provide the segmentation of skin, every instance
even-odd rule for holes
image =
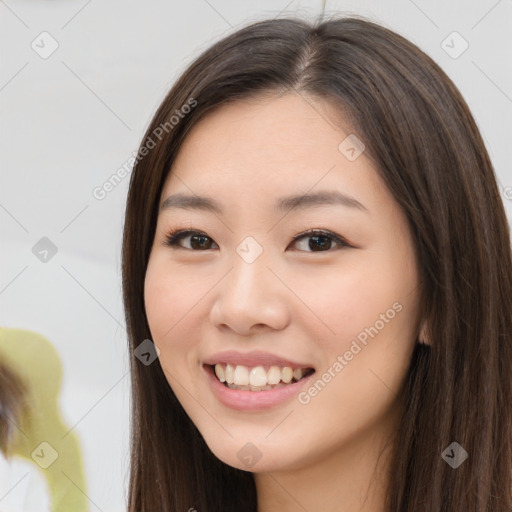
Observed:
[[[188,135],[165,182],[160,201],[177,192],[209,196],[218,200],[226,211],[221,215],[199,210],[172,209],[160,211],[145,280],[146,313],[154,342],[160,350],[159,358],[171,388],[217,458],[234,467],[253,472],[258,492],[258,512],[307,510],[383,512],[384,492],[389,480],[387,466],[391,450],[383,448],[396,428],[400,407],[397,394],[405,376],[419,329],[419,267],[407,219],[364,152],[351,162],[337,148],[352,130],[341,117],[334,118],[327,101],[290,93],[279,96],[265,96],[224,105],[205,116]],[[263,411],[237,411],[218,403],[201,368],[206,357],[223,350],[261,350],[302,362],[309,362],[320,378],[346,352],[362,330],[373,325],[397,302],[402,309],[355,355],[306,405],[294,399]],[[323,205],[277,214],[272,207],[281,196],[332,189],[354,196],[368,211],[340,205]],[[186,237],[174,248],[164,246],[168,230],[177,228],[199,230],[207,235],[206,243],[191,245],[191,236]],[[342,236],[351,246],[341,247],[325,238],[315,245],[310,235],[293,242],[294,237],[310,229],[324,229]],[[264,251],[253,263],[246,263],[235,250],[246,236],[253,236]],[[250,469],[236,453],[250,441],[261,452],[261,459]]]

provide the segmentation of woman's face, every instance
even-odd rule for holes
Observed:
[[[148,322],[168,383],[214,454],[228,465],[255,472],[297,469],[333,457],[350,447],[392,432],[400,406],[396,396],[405,376],[415,343],[419,317],[419,271],[411,234],[404,215],[348,128],[334,126],[327,102],[292,94],[271,98],[267,97],[224,105],[201,120],[188,135],[164,184],[155,236],[145,279],[145,300]],[[190,230],[171,245],[166,245],[169,231]],[[239,389],[227,388],[225,378]],[[303,200],[282,199],[307,195]]]

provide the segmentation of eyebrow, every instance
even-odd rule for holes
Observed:
[[[291,210],[300,210],[316,206],[333,205],[339,205],[360,210],[369,213],[367,208],[360,202],[352,196],[336,191],[321,191],[313,193],[308,193],[283,197],[277,200],[275,207],[276,212],[288,212]],[[176,193],[166,198],[161,206],[160,211],[174,209],[197,210],[209,211],[221,215],[223,211],[222,207],[218,201],[210,197],[194,195],[189,195],[181,193]]]

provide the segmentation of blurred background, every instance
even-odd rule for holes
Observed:
[[[56,347],[62,366],[62,387],[57,401],[65,422],[80,442],[86,481],[85,493],[90,511],[125,511],[128,467],[129,397],[128,353],[121,298],[120,254],[125,202],[133,156],[152,115],[175,79],[192,59],[218,39],[253,20],[294,15],[313,20],[321,14],[361,15],[393,29],[419,46],[441,66],[458,86],[473,112],[494,164],[508,218],[512,220],[512,170],[508,153],[512,124],[512,0],[459,0],[450,2],[422,0],[293,1],[190,0],[186,2],[155,0],[0,0],[0,236],[1,240],[0,289],[0,326],[38,332]],[[50,510],[44,470],[24,460],[7,461],[0,456],[0,512]],[[114,187],[104,184],[115,174],[127,176]]]

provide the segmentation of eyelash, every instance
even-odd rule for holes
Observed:
[[[178,230],[171,231],[167,233],[166,238],[164,242],[164,246],[177,249],[183,249],[195,252],[203,252],[211,249],[200,250],[196,250],[183,247],[177,243],[189,235],[199,235],[204,236],[212,240],[206,233],[200,231],[188,229],[176,229]],[[313,229],[302,233],[293,238],[292,242],[296,242],[302,238],[306,238],[316,236],[323,236],[335,242],[339,245],[338,249],[349,247],[352,247],[347,241],[340,236],[330,231],[317,229]],[[337,248],[332,248],[324,251],[299,251],[302,252],[309,252],[313,253],[318,252],[331,252]]]

